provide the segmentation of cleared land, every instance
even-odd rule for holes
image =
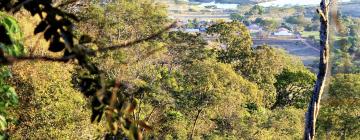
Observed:
[[[276,48],[280,48],[286,50],[288,53],[298,57],[303,61],[304,65],[310,65],[312,64],[319,59],[319,49],[316,47],[310,44],[307,40],[301,39],[288,39],[284,40],[276,39],[254,39],[253,41],[255,46],[266,44]]]

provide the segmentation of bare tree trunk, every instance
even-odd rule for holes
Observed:
[[[320,55],[319,72],[317,76],[317,79],[316,84],[314,88],[313,94],[306,114],[304,138],[306,140],[313,140],[315,137],[315,129],[316,121],[320,108],[320,103],[321,97],[325,89],[325,84],[327,79],[329,67],[329,59],[330,55],[329,48],[329,38],[328,40],[329,34],[328,36],[329,30],[329,21],[328,23],[329,12],[328,8],[329,4],[329,0],[322,0],[320,4],[320,9],[317,10],[320,16],[321,27],[320,28],[320,48],[321,46]]]

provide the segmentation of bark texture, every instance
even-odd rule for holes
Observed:
[[[329,0],[322,0],[320,4],[320,9],[317,10],[320,16],[320,20],[321,24],[320,29],[320,55],[319,72],[317,76],[317,80],[314,89],[313,93],[305,118],[305,126],[304,139],[307,140],[313,140],[315,137],[315,129],[317,117],[320,109],[320,101],[323,93],[325,89],[326,84],[325,84],[327,79],[329,67],[329,59],[330,55],[329,48],[329,21],[328,23],[329,15]]]

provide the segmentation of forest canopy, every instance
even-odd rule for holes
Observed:
[[[305,114],[312,99],[316,80],[317,65],[312,67],[304,64],[302,59],[281,48],[268,44],[258,44],[259,37],[272,36],[264,32],[256,34],[249,27],[250,25],[263,27],[266,32],[276,32],[279,28],[300,33],[308,30],[312,31],[322,27],[321,15],[315,13],[311,15],[302,9],[280,9],[292,11],[297,15],[287,15],[282,18],[268,17],[273,11],[260,6],[254,6],[243,12],[233,13],[229,21],[217,20],[208,23],[196,20],[187,21],[188,25],[170,18],[165,5],[146,0],[82,1],[65,0],[51,1],[5,0],[0,3],[0,62],[0,139],[300,139],[304,137]],[[321,107],[316,125],[316,139],[359,139],[360,121],[359,113],[360,79],[358,60],[359,56],[359,18],[338,15],[331,24],[341,23],[330,27],[330,39],[332,68],[325,94],[322,98]],[[299,40],[305,43],[296,47],[303,47],[321,39],[314,36]],[[193,29],[206,27],[206,31],[196,33],[183,31],[182,28],[188,28]],[[314,45],[312,49],[322,49]],[[227,3],[233,1],[220,1]]]

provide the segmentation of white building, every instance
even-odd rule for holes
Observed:
[[[294,34],[289,31],[289,30],[285,28],[281,28],[277,30],[277,32],[272,33],[276,36],[293,36]]]
[[[201,31],[198,29],[185,29],[184,32],[189,33],[199,33]]]
[[[263,31],[262,29],[263,28],[255,24],[251,24],[251,25],[247,27],[249,29],[250,33],[257,33]]]

